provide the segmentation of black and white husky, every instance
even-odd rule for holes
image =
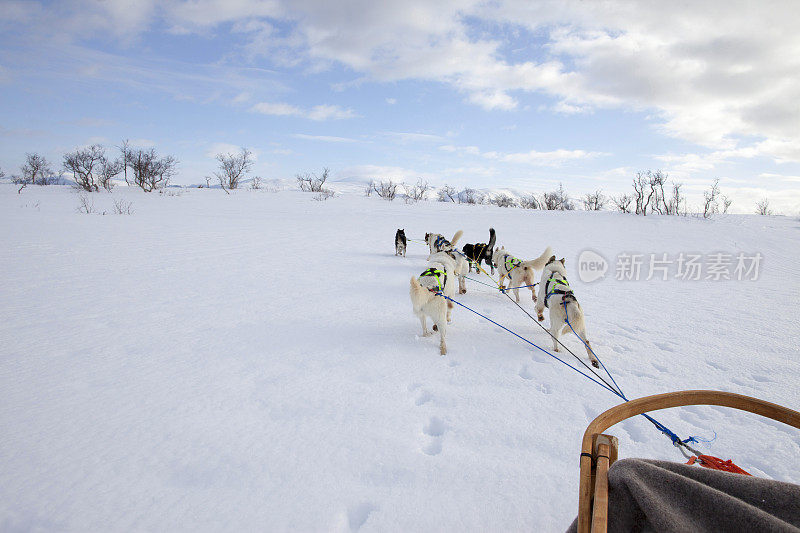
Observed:
[[[586,351],[593,366],[599,367],[598,362],[591,349],[590,343],[587,336],[584,313],[573,292],[566,277],[565,259],[556,260],[555,256],[551,256],[543,270],[539,287],[539,297],[536,307],[538,321],[544,321],[543,312],[545,307],[549,307],[550,317],[550,332],[553,337],[554,351],[559,352],[559,344],[558,340],[561,334],[570,331],[570,325],[585,344]]]
[[[451,251],[454,249],[457,242],[463,234],[463,230],[458,230],[454,235],[452,239],[448,241],[442,234],[426,233],[425,236],[425,241],[429,246],[431,255],[441,251]]]
[[[395,240],[396,255],[400,255],[405,256],[406,254],[407,240],[403,229],[397,229]]]
[[[432,334],[427,328],[426,317],[430,316],[434,323],[434,330],[438,330],[440,334],[440,354],[445,355],[447,350],[445,341],[447,324],[450,320],[451,311],[453,304],[442,296],[454,297],[455,291],[455,263],[447,253],[439,252],[431,255],[428,259],[433,265],[418,277],[412,276],[410,282],[410,296],[414,313],[420,320],[422,328],[422,335],[426,337]]]
[[[495,250],[492,257],[492,261],[500,276],[499,281],[500,288],[503,290],[506,276],[509,280],[509,288],[513,288],[517,302],[520,302],[519,293],[519,287],[524,286],[528,286],[532,294],[532,300],[536,301],[536,294],[534,284],[535,271],[542,270],[552,253],[552,249],[548,246],[544,252],[536,259],[525,261],[518,259],[509,253],[502,247]]]
[[[479,268],[481,261],[485,262],[487,266],[490,266],[492,276],[494,273],[494,266],[492,261],[492,257],[496,240],[495,230],[493,228],[489,228],[490,237],[488,243],[465,244],[462,249],[462,250],[470,262],[469,267],[469,271],[471,272],[472,266],[472,262],[476,263]],[[476,271],[480,270],[476,267]]]

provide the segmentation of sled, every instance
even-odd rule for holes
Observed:
[[[707,390],[692,390],[653,395],[633,400],[614,407],[597,416],[588,426],[583,436],[580,460],[579,503],[577,522],[577,533],[601,533],[607,531],[609,498],[608,469],[618,458],[618,442],[616,437],[602,433],[608,428],[631,417],[656,410],[692,405],[712,405],[728,407],[757,414],[800,429],[800,413],[782,406],[759,399],[732,393]]]

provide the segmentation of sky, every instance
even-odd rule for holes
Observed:
[[[776,213],[797,214],[800,207],[800,1],[649,2],[388,0],[384,1],[124,0],[40,2],[0,0],[0,168],[7,174],[18,173],[26,153],[39,152],[58,168],[65,153],[97,142],[112,150],[124,139],[180,160],[174,184],[200,184],[218,168],[214,155],[248,147],[256,158],[252,175],[284,179],[329,167],[334,181],[391,180],[412,183],[421,178],[435,185],[544,192],[560,184],[574,197],[599,189],[610,195],[629,191],[636,171],[661,170],[683,185],[691,206],[700,204],[702,193],[718,177],[722,192],[733,200],[731,211],[752,213],[757,201],[767,197]]]

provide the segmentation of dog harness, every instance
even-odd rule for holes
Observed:
[[[521,265],[522,261],[505,253],[504,257],[505,267],[508,274],[513,270]]]
[[[434,248],[438,250],[442,250],[443,249],[445,245],[450,245],[451,243],[443,237],[444,236],[439,235],[434,242]]]
[[[567,297],[577,301],[572,290],[569,285],[568,281],[566,279],[556,278],[554,273],[546,282],[545,290],[546,294],[544,303],[545,307],[549,307],[548,299],[555,294],[563,295],[563,300],[566,301]],[[551,284],[554,285],[551,291]]]
[[[445,271],[441,270],[431,267],[426,270],[420,274],[420,277],[435,277],[438,287],[438,291],[436,288],[428,288],[429,291],[436,293],[443,292],[447,279],[447,275]]]

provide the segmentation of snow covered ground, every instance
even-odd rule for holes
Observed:
[[[592,345],[630,398],[674,390],[707,388],[738,392],[800,409],[800,334],[800,221],[795,217],[719,216],[712,220],[590,212],[547,212],[425,202],[408,205],[350,193],[323,202],[296,191],[170,190],[164,195],[121,189],[91,196],[96,210],[111,212],[113,199],[132,201],[133,215],[77,214],[79,194],[65,187],[28,187],[18,195],[14,186],[0,185],[0,273],[0,530],[118,531],[122,530],[395,531],[558,531],[566,528],[576,513],[580,437],[590,419],[619,402],[613,395],[463,308],[456,308],[448,335],[449,354],[439,357],[437,337],[422,338],[408,298],[409,278],[425,269],[426,247],[410,243],[407,258],[394,257],[393,237],[398,226],[415,239],[432,230],[450,236],[463,228],[464,242],[485,242],[492,225],[500,243],[520,258],[535,258],[549,243],[567,262],[571,283],[585,310]],[[700,450],[735,462],[755,475],[800,483],[800,432],[756,416],[721,408],[695,407],[657,412],[656,417],[682,436],[718,437]],[[697,281],[674,279],[674,264],[667,280],[616,281],[614,267],[620,253],[665,254],[673,260],[680,253],[762,253],[759,280]],[[549,349],[547,335],[496,291],[468,280],[469,292],[457,299]],[[683,456],[641,416],[609,430],[620,438],[621,455],[678,460]],[[578,254],[589,247],[608,259],[611,268],[605,280],[582,284],[576,271]],[[580,354],[580,342],[572,336],[564,342]],[[522,303],[532,313],[529,292]]]

